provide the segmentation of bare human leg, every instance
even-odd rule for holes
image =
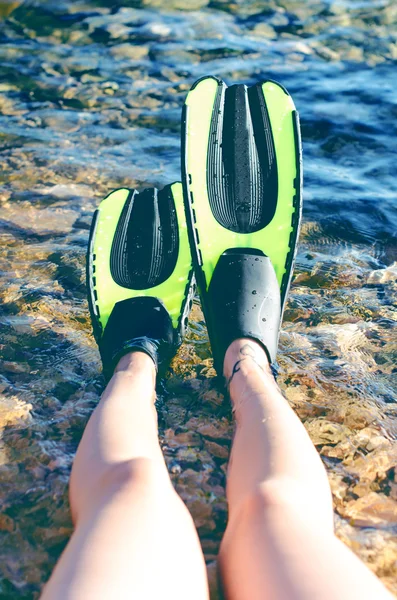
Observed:
[[[324,467],[305,429],[281,393],[272,376],[265,352],[255,341],[246,339],[233,342],[227,351],[224,364],[225,377],[230,381],[230,394],[236,420],[236,428],[228,474],[227,493],[229,508],[229,521],[220,552],[220,568],[227,600],[348,600],[355,598],[362,600],[391,600],[392,596],[371,572],[333,533],[332,499]]]
[[[84,600],[118,600],[135,598],[141,600],[156,598],[202,600],[209,598],[205,565],[197,534],[192,520],[185,506],[175,492],[170,481],[157,436],[157,418],[154,405],[155,395],[155,370],[152,360],[144,353],[136,352],[122,358],[86,428],[73,465],[70,487],[70,501],[75,530],[70,541],[43,592],[42,600]]]

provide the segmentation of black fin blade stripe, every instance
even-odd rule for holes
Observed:
[[[264,221],[264,226],[271,222],[276,211],[278,195],[278,173],[276,155],[271,125],[266,103],[264,98],[261,84],[257,84],[248,90],[250,108],[253,126],[253,133],[255,141],[255,146],[261,171],[261,183],[263,187],[261,190],[262,198],[262,209],[263,213],[260,219]]]
[[[276,156],[268,113],[260,84],[248,89],[243,85],[235,85],[225,89],[219,86],[215,100],[208,144],[207,184],[210,206],[215,218],[222,226],[236,233],[252,233],[265,227],[272,219],[276,211],[278,190]]]
[[[224,148],[223,143],[223,118],[225,98],[225,86],[218,86],[217,92],[214,104],[209,136],[208,147],[207,174],[207,185],[211,209],[218,222],[223,225],[229,224],[229,228],[233,230],[237,227],[237,221],[231,204],[225,200],[225,194],[226,186],[223,157]]]
[[[132,190],[129,194],[125,203],[118,222],[113,241],[110,258],[110,267],[112,276],[116,283],[125,287],[131,287],[124,283],[129,281],[129,276],[126,258],[127,252],[127,231],[133,204],[138,192]]]
[[[111,273],[116,283],[126,288],[137,290],[150,289],[166,281],[175,268],[179,251],[179,236],[176,209],[171,189],[168,187],[161,191],[150,189],[131,195],[126,202],[119,220],[112,246],[110,260]]]

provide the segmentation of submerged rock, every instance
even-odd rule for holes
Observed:
[[[137,60],[141,60],[147,57],[150,49],[146,46],[140,45],[134,45],[130,43],[125,43],[110,47],[110,52],[113,57],[123,59]]]
[[[211,0],[169,0],[167,3],[167,8],[169,9],[192,10],[198,10],[208,5]],[[143,5],[148,7],[155,8],[164,8],[163,0],[143,0]]]
[[[393,264],[383,269],[376,270],[372,271],[368,277],[367,283],[372,284],[380,284],[397,281],[397,262],[394,262]]]
[[[397,501],[380,494],[372,492],[367,495],[348,503],[344,510],[344,516],[348,517],[353,525],[364,527],[387,527],[397,522]]]
[[[0,394],[0,430],[7,426],[14,426],[25,421],[30,418],[30,413],[32,409],[32,405],[25,402],[14,396],[7,396]]]

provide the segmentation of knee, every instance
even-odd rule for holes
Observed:
[[[157,487],[160,482],[163,482],[164,476],[162,465],[159,465],[157,461],[144,457],[138,457],[138,458],[127,460],[113,465],[109,465],[104,471],[98,482],[99,492],[107,492],[134,489],[138,487],[147,490],[151,488]]]
[[[157,495],[159,487],[163,489],[167,483],[167,479],[164,474],[165,468],[160,462],[144,457],[139,457],[121,462],[105,465],[96,473],[92,474],[88,481],[84,482],[81,478],[77,479],[72,474],[70,486],[70,500],[73,521],[77,523],[77,517],[86,512],[90,512],[98,506],[109,501],[113,496],[121,494],[125,496],[137,494],[148,499],[152,493]]]
[[[272,508],[279,508],[286,510],[301,503],[302,497],[307,495],[301,484],[289,478],[282,478],[278,479],[273,479],[263,482],[257,486],[252,495],[251,502],[254,510],[266,510]]]
[[[312,523],[318,519],[324,524],[325,521],[333,530],[333,513],[331,497],[319,498],[317,492],[290,478],[280,478],[266,481],[261,483],[249,493],[242,500],[236,512],[236,520],[242,521],[258,522],[258,519],[272,518],[277,515],[282,515],[282,519],[296,519],[303,520],[307,519]]]
[[[287,512],[291,507],[296,506],[296,501],[300,494],[297,484],[285,479],[263,481],[258,485],[248,494],[243,502],[242,511],[246,516],[261,514],[268,512],[269,510],[280,509]]]

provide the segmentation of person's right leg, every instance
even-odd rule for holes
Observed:
[[[155,400],[155,369],[153,361],[145,353],[135,352],[122,358],[86,428],[73,465],[70,488],[70,501],[75,530],[43,593],[42,600],[154,600],[160,598],[164,600],[208,600],[208,585],[204,559],[195,527],[186,507],[172,486],[158,440]]]
[[[393,598],[366,566],[344,545],[334,536],[332,500],[325,469],[305,429],[281,393],[272,376],[266,355],[260,345],[251,340],[235,340],[227,351],[224,364],[226,377],[230,382],[230,395],[236,419],[236,429],[228,472],[227,495],[229,507],[229,521],[220,552],[220,570],[227,600],[340,600],[385,600]]]

